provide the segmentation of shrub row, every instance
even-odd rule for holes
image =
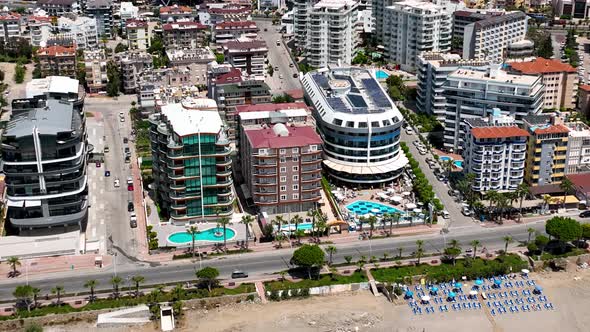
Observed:
[[[432,202],[432,203],[437,211],[440,211],[444,209],[444,207],[438,198],[436,198],[432,186],[421,169],[419,163],[414,159],[407,146],[404,142],[401,142],[400,145],[402,149],[409,161],[409,164],[415,177],[413,184],[413,188],[416,193],[419,200],[426,204]]]

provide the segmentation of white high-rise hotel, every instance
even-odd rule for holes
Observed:
[[[358,2],[353,0],[302,0],[296,0],[294,8],[294,31],[297,46],[305,53],[309,65],[317,68],[324,67],[330,64],[350,64],[354,56],[359,43],[359,33],[360,25],[357,30],[358,20]]]
[[[432,51],[447,52],[451,49],[452,27],[452,21],[451,14],[444,7],[431,3],[411,0],[394,3],[392,6],[386,7],[383,20],[382,41],[389,60],[401,65],[404,70],[414,71],[417,66],[417,58],[420,53]]]

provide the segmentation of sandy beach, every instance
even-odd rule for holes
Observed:
[[[532,274],[531,278],[544,288],[545,294],[555,307],[554,311],[523,312],[492,317],[487,309],[474,311],[452,312],[415,316],[407,305],[394,305],[386,301],[384,297],[375,297],[367,291],[339,295],[261,304],[237,304],[207,311],[203,310],[187,310],[176,331],[202,331],[211,332],[218,331],[263,332],[280,331],[284,332],[307,331],[434,331],[448,332],[495,331],[569,331],[588,331],[590,324],[590,271],[582,270],[573,272],[563,272]],[[116,329],[98,329],[89,324],[80,323],[75,325],[46,327],[44,331],[122,331],[159,331],[154,323],[147,326]]]

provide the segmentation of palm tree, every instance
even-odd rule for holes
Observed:
[[[119,286],[122,282],[123,281],[121,277],[117,276],[113,276],[110,281],[113,287],[113,294],[115,298],[118,298],[119,296]]]
[[[315,228],[315,217],[316,215],[315,210],[309,210],[306,215],[306,216],[311,218],[312,222],[312,225],[311,230],[312,236],[314,236]]]
[[[542,195],[543,207],[545,209],[549,209],[550,205],[552,201],[552,196],[547,194],[543,194],[545,195]]]
[[[295,231],[299,230],[298,229],[298,225],[304,220],[297,214],[291,218],[291,223],[293,223],[295,227]]]
[[[564,209],[566,204],[566,199],[567,195],[572,193],[574,190],[574,185],[569,178],[565,177],[564,177],[559,186],[560,186],[560,190],[561,188],[564,192],[563,205]]]
[[[321,231],[319,231],[320,227],[320,226],[318,226],[318,230],[321,237],[321,233],[322,235],[325,230],[326,232],[326,236],[329,237],[330,231],[330,227],[328,224],[328,216],[325,214],[321,213],[321,211],[319,210],[317,210],[317,215],[318,221],[321,226]]]
[[[301,229],[297,229],[294,233],[294,234],[296,238],[298,246],[299,245],[301,245],[301,237],[305,236],[305,231]]]
[[[33,302],[33,306],[36,307],[38,306],[38,297],[41,291],[39,288],[34,287],[32,288]]]
[[[489,201],[489,205],[488,210],[489,208],[490,213],[492,213],[492,208],[493,204],[497,201],[499,193],[497,191],[493,190],[490,190],[485,193],[485,199]]]
[[[356,262],[357,268],[358,266],[358,271],[362,271],[363,268],[365,264],[366,263],[362,260],[360,260]]]
[[[56,294],[57,298],[57,303],[56,301],[57,306],[60,306],[61,304],[61,296],[64,290],[64,288],[62,285],[58,285],[51,289],[52,294]]]
[[[15,278],[18,274],[17,266],[21,266],[21,263],[18,257],[14,256],[10,257],[9,257],[7,261],[10,265],[12,270],[12,274]]]
[[[454,239],[452,239],[449,243],[450,247],[453,248],[458,248],[460,244],[458,240]]]
[[[481,244],[479,240],[472,240],[470,243],[473,248],[473,256],[475,259],[476,255],[477,247]]]
[[[276,240],[278,244],[278,248],[282,248],[282,243],[285,239],[285,236],[281,233],[280,233],[275,236],[275,240]]]
[[[88,280],[84,285],[85,288],[90,288],[91,295],[90,296],[90,302],[93,302],[95,297],[94,295],[95,289],[98,284],[98,281],[94,279],[90,279],[92,280]]]
[[[506,195],[499,193],[496,199],[496,205],[499,210],[499,215],[500,219],[499,220],[501,224],[502,222],[503,214],[504,210],[508,205],[508,198]]]
[[[227,226],[230,222],[230,219],[226,217],[223,217],[219,219],[218,222],[223,228],[224,247],[224,251],[227,251],[227,242],[226,244],[227,238],[227,234],[226,230]]]
[[[253,217],[250,215],[243,215],[240,222],[241,223],[245,226],[246,232],[246,249],[248,249],[249,245],[249,228],[253,221]]]
[[[333,257],[333,253],[334,255],[337,251],[337,249],[334,245],[330,245],[326,247],[326,251],[328,252],[329,256],[329,260],[328,265],[332,265]]]
[[[182,284],[179,283],[175,285],[175,286],[171,291],[172,298],[176,301],[183,299],[184,295],[185,295],[185,291],[182,285]]]
[[[505,248],[504,253],[507,254],[508,245],[513,242],[513,238],[510,236],[506,236],[502,238],[505,243]]]
[[[402,257],[403,249],[404,248],[400,247],[396,250],[398,250],[398,256],[400,260]]]
[[[131,280],[135,285],[135,296],[138,297],[139,295],[139,288],[141,283],[145,282],[145,278],[143,276],[139,275],[136,275],[132,277]]]
[[[399,222],[401,217],[401,215],[399,212],[395,212],[393,213],[392,214],[390,220],[389,218],[390,224],[389,229],[389,233],[392,234],[392,226],[394,221],[395,221],[397,226],[399,226]]]
[[[531,237],[536,231],[536,230],[532,228],[528,228],[527,230],[528,234],[527,244],[530,243]]]
[[[283,221],[284,223],[284,219],[281,215],[277,215],[273,221],[272,220],[272,224],[276,224],[277,226],[277,230],[276,232],[277,234],[281,232],[281,228]]]
[[[370,227],[370,232],[369,237],[372,238],[373,231],[376,223],[377,221],[377,217],[373,215],[371,215],[368,219],[368,220]]]
[[[197,226],[196,225],[192,225],[188,228],[187,229],[187,233],[191,235],[191,247],[192,257],[194,260],[195,256],[195,248],[196,234],[197,236],[200,232]]]
[[[22,303],[26,304],[27,308],[27,309],[30,313],[31,306],[32,304],[31,302],[31,298],[33,295],[33,287],[29,285],[20,285],[15,288],[13,295],[17,300],[22,301]]]
[[[528,185],[526,183],[522,183],[517,187],[516,192],[517,195],[520,200],[519,207],[519,213],[518,222],[520,222],[521,221],[522,211],[523,200],[530,194],[530,190]]]
[[[424,245],[424,241],[422,240],[417,240],[416,243],[417,246],[416,255],[418,259],[417,263],[420,264],[420,260],[424,252],[423,245]]]

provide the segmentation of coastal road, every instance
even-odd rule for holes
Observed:
[[[297,72],[297,64],[293,63],[288,50],[282,40],[282,34],[276,31],[280,26],[275,25],[269,20],[257,20],[256,23],[260,30],[259,35],[266,43],[269,51],[268,56],[269,62],[275,69],[272,77],[267,75],[265,79],[266,83],[270,86],[272,95],[280,95],[287,91],[297,89],[301,89],[301,85],[298,77],[293,77]],[[281,42],[277,46],[277,40]]]
[[[152,266],[146,263],[128,263],[96,272],[76,273],[66,272],[40,276],[28,276],[29,284],[41,289],[41,295],[50,294],[50,289],[58,285],[64,285],[66,293],[71,294],[87,291],[82,285],[88,280],[95,279],[100,282],[97,290],[112,290],[109,280],[116,273],[125,280],[129,280],[133,275],[140,275],[144,277],[147,285],[153,285],[194,280],[195,271],[205,266],[211,266],[220,270],[220,278],[228,279],[234,269],[238,269],[248,272],[251,277],[242,281],[254,280],[290,268],[289,261],[293,252],[292,248],[265,252],[260,252],[227,256],[203,261],[200,265],[198,260],[193,263],[188,260],[172,262],[166,265]],[[433,254],[440,253],[448,242],[452,239],[458,240],[465,250],[470,248],[470,240],[478,239],[481,243],[481,248],[487,247],[488,251],[503,249],[504,245],[503,236],[510,235],[516,240],[509,247],[513,249],[520,243],[516,241],[527,241],[528,235],[527,229],[531,227],[543,233],[544,228],[544,221],[532,223],[488,228],[468,227],[453,228],[445,236],[438,234],[370,240],[336,245],[338,250],[333,259],[336,264],[345,262],[344,256],[352,256],[353,260],[357,260],[362,256],[369,258],[373,256],[382,257],[385,252],[391,257],[398,254],[398,247],[403,249],[402,256],[408,256],[416,250],[416,240],[423,240],[425,252]],[[13,298],[12,293],[17,285],[25,284],[25,279],[22,275],[18,280],[4,280],[0,282],[0,300],[7,301]]]

